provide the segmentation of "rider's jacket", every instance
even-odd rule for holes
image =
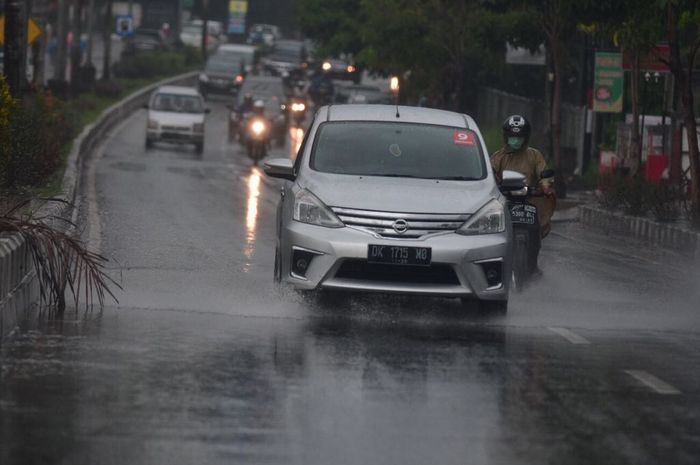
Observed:
[[[509,170],[521,173],[527,177],[527,183],[530,187],[539,185],[540,175],[546,168],[546,162],[541,152],[533,147],[526,146],[516,151],[506,145],[492,155],[491,162],[494,171],[499,181],[502,179],[502,174],[504,170]]]

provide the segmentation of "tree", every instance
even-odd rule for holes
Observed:
[[[318,53],[322,55],[337,55],[343,53],[350,53],[355,54],[361,50],[363,46],[360,30],[362,19],[360,4],[362,0],[300,0],[298,6],[300,14],[299,20],[302,31],[319,45]]]
[[[692,79],[698,53],[700,49],[700,6],[696,0],[664,0],[660,1],[665,11],[667,33],[670,50],[670,58],[668,64],[674,77],[682,105],[682,116],[687,132],[687,139],[689,151],[691,183],[691,220],[696,227],[700,227],[700,151],[698,145],[698,130],[694,106],[694,96]]]

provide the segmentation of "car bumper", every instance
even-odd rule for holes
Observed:
[[[149,129],[147,131],[147,139],[153,142],[160,141],[178,143],[190,143],[199,144],[204,142],[204,133],[172,131],[168,131]]]
[[[507,300],[511,269],[508,235],[504,233],[474,236],[464,236],[454,233],[447,233],[416,240],[391,240],[379,238],[368,232],[349,227],[335,229],[320,227],[292,221],[283,229],[280,246],[282,279],[300,290],[326,289],[455,297],[473,297],[485,300]],[[368,244],[416,247],[431,247],[431,267],[421,267],[401,265],[375,265],[367,261]],[[293,263],[295,249],[313,254],[303,277],[294,271]],[[494,266],[499,269],[501,278],[497,284],[487,281],[486,272]]]

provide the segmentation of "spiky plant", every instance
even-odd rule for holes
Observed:
[[[71,295],[77,309],[83,303],[86,310],[94,307],[96,297],[98,305],[102,307],[107,296],[118,302],[110,287],[112,286],[122,289],[120,285],[106,273],[105,266],[109,259],[97,253],[89,251],[81,240],[52,225],[65,224],[67,231],[75,227],[74,223],[54,215],[36,216],[34,212],[28,210],[31,201],[27,200],[17,204],[5,212],[0,213],[0,233],[4,232],[17,233],[24,239],[37,275],[42,302],[48,306],[59,317],[65,313],[67,293]],[[67,203],[59,199],[42,199],[48,202]]]

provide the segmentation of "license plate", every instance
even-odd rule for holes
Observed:
[[[517,204],[512,206],[511,206],[510,210],[512,222],[514,224],[523,224],[534,225],[536,220],[537,212],[537,208],[532,205]]]
[[[368,262],[404,265],[412,265],[427,266],[431,264],[431,248],[425,247],[407,247],[403,246],[373,245],[368,245]]]

